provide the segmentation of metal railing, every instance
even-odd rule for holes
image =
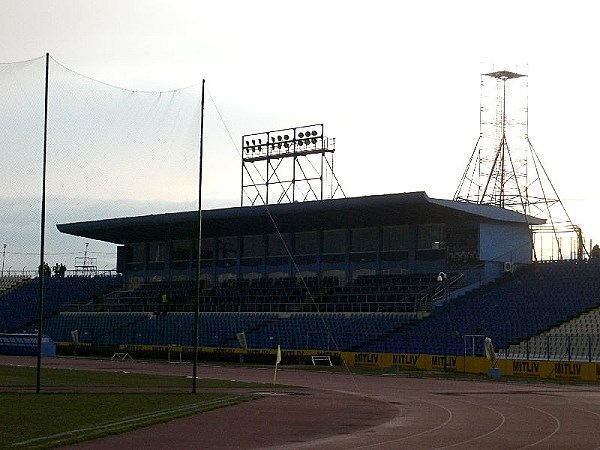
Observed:
[[[548,334],[534,337],[517,345],[513,345],[502,351],[502,357],[509,359],[542,360],[561,361],[600,361],[600,334]]]

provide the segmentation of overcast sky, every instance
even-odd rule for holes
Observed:
[[[596,134],[600,93],[597,77],[597,44],[600,39],[592,2],[462,1],[386,2],[322,1],[109,1],[0,1],[0,62],[23,61],[49,53],[53,59],[74,71],[109,84],[133,90],[165,91],[199,84],[204,77],[209,95],[206,116],[204,207],[240,205],[240,156],[236,149],[243,134],[323,122],[327,136],[336,137],[335,173],[348,197],[424,190],[433,198],[452,198],[479,135],[480,77],[483,63],[512,66],[527,64],[529,79],[529,136],[574,223],[581,225],[586,239],[600,240],[600,218],[595,210],[598,199],[596,173],[600,159]],[[196,199],[194,154],[181,155],[190,179],[175,189],[170,180],[158,180],[126,198],[144,205],[137,210],[146,213],[192,208]],[[68,201],[51,211],[52,229],[57,223],[131,213],[87,199],[79,180],[68,188],[84,207],[70,207]],[[2,228],[9,253],[5,264],[21,269],[26,264],[21,257],[37,248],[32,239],[18,239]],[[84,240],[61,240],[67,265],[84,249]],[[104,256],[99,266],[111,265],[113,247],[91,242],[90,247]],[[111,186],[110,175],[104,174],[104,186]],[[106,152],[106,161],[119,157]],[[1,178],[11,177],[4,166]],[[2,198],[11,198],[11,193],[1,192]],[[109,194],[99,200],[111,202]],[[49,251],[59,253],[58,244]],[[191,107],[189,121],[195,121]]]

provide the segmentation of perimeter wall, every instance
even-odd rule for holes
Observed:
[[[484,357],[474,357],[395,353],[362,353],[309,350],[290,350],[282,349],[282,364],[297,363],[301,361],[310,362],[312,356],[330,356],[333,361],[339,364],[343,362],[349,368],[358,367],[378,368],[389,372],[411,370],[436,371],[475,374],[488,374],[488,370],[492,367],[491,361]],[[600,363],[592,362],[573,362],[537,360],[518,360],[502,359],[497,361],[496,367],[500,369],[501,376],[512,376],[521,378],[600,382]],[[119,351],[129,353],[135,357],[151,354],[167,356],[170,361],[190,360],[193,354],[193,347],[177,346],[121,345]],[[199,347],[199,353],[205,356],[228,356],[232,359],[239,358],[240,362],[245,358],[249,359],[253,356],[259,356],[266,360],[273,359],[273,365],[276,358],[276,349],[253,349],[229,348]],[[57,347],[71,348],[73,344],[57,343]]]

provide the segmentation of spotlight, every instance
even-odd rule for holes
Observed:
[[[303,138],[304,137],[304,133],[302,132],[301,131],[298,135],[299,138]]]
[[[312,136],[317,136],[318,132],[315,130],[312,131]]]
[[[317,139],[313,137],[311,140],[312,143],[315,144],[317,143]]]
[[[286,141],[289,140],[289,135],[285,134],[287,135],[284,135],[284,138]]]
[[[309,140],[308,138],[304,140],[305,145],[309,145],[310,143],[310,138]]]
[[[282,136],[280,135],[278,135],[277,138],[278,141],[281,141],[282,140]]]

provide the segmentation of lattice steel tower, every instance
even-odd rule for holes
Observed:
[[[546,220],[546,225],[531,226],[534,243],[534,259],[537,259],[535,235],[541,233],[551,233],[555,242],[558,258],[563,259],[562,240],[559,235],[563,233],[575,233],[577,241],[576,249],[577,257],[582,259],[584,249],[580,229],[572,223],[529,138],[528,131],[528,75],[522,70],[496,70],[492,69],[481,75],[480,118],[480,134],[470,159],[454,195],[454,200],[473,203],[494,205]]]
[[[342,197],[346,197],[334,173],[333,157],[335,150],[335,139],[325,136],[323,123],[251,134],[242,137],[242,171],[241,206],[277,203],[288,203]]]

